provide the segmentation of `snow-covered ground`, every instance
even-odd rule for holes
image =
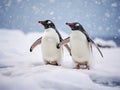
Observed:
[[[117,45],[113,40],[109,40],[107,41],[97,38],[95,38],[94,41],[95,43],[103,47],[107,47],[112,48],[117,47]]]
[[[18,30],[12,30],[14,31],[8,30],[0,30],[0,90],[120,90],[120,54],[120,48],[115,48],[107,49],[109,48],[101,49],[104,55],[104,58],[101,58],[101,57],[95,48],[94,47],[93,54],[94,58],[92,61],[92,66],[91,70],[80,70],[72,69],[74,65],[70,56],[66,49],[64,47],[64,54],[62,64],[62,66],[60,66],[44,65],[41,54],[41,46],[36,47],[32,53],[29,52],[29,49],[32,43],[41,36],[42,33],[33,33],[25,34],[22,32]],[[64,37],[68,37],[67,36],[64,32],[61,32]]]

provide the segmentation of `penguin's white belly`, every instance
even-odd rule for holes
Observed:
[[[76,62],[80,62],[89,61],[90,57],[90,53],[89,44],[86,38],[86,37],[82,32],[78,31],[72,31],[71,35],[70,36],[70,44],[73,61],[74,59]]]
[[[56,46],[59,42],[59,38],[56,32],[52,31],[47,31],[49,32],[45,32],[42,38],[42,44],[41,45],[42,49],[41,47],[43,58],[44,60],[49,61],[57,61],[61,60],[61,50],[62,52],[61,48],[59,49],[56,48]]]

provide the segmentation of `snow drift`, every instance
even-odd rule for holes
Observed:
[[[110,40],[106,41],[99,38],[95,38],[94,40],[96,44],[98,44],[99,47],[106,48],[112,48],[117,47],[117,44],[112,40]]]
[[[119,71],[120,65],[120,60],[119,58],[120,48],[109,48],[101,49],[104,55],[104,58],[101,58],[99,54],[95,48],[93,54],[94,58],[92,62],[93,62],[91,70],[81,70],[72,69],[73,65],[74,65],[70,56],[66,49],[64,47],[64,54],[62,64],[62,66],[60,66],[44,65],[42,58],[40,48],[41,50],[41,46],[36,47],[32,53],[29,52],[29,49],[32,43],[41,36],[42,33],[31,33],[25,34],[22,32],[18,30],[8,30],[2,29],[4,30],[0,30],[0,81],[0,90],[97,90],[120,90],[120,69]],[[63,32],[61,32],[61,33],[65,39],[69,35],[67,35]]]

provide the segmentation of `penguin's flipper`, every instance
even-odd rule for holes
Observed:
[[[35,41],[30,48],[30,52],[32,52],[35,47],[41,43],[41,41],[42,37],[41,37]]]
[[[93,44],[97,49],[102,57],[103,57],[103,55],[101,51],[97,45],[95,43],[89,36],[87,32],[83,29],[83,31],[82,31],[85,35],[88,41],[89,42]],[[92,49],[92,44],[91,47]]]
[[[92,43],[89,42],[90,51],[93,53],[93,50]]]
[[[66,44],[64,45],[70,54],[71,57],[72,55],[71,54],[71,50],[69,46],[67,45],[69,44]]]
[[[63,45],[65,45],[70,41],[70,37],[69,37],[65,39],[60,42],[57,46],[57,48],[59,48]]]
[[[89,42],[93,44],[97,49],[102,57],[103,57],[103,55],[100,49],[99,48],[92,39],[89,38]],[[92,47],[92,46],[91,45],[91,47]]]

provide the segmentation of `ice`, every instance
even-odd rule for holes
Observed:
[[[0,30],[0,90],[97,90],[120,90],[120,72],[119,68],[120,68],[119,58],[120,48],[115,48],[107,49],[109,48],[101,49],[102,53],[103,51],[104,58],[101,57],[96,49],[93,46],[93,55],[94,57],[92,61],[93,65],[91,69],[92,70],[84,70],[78,69],[80,70],[72,69],[74,65],[74,64],[69,54],[65,48],[64,49],[64,53],[62,62],[62,66],[45,65],[42,58],[41,53],[41,47],[40,45],[35,48],[31,54],[29,51],[29,49],[32,43],[40,37],[41,37],[42,33],[34,32],[26,34],[25,35],[22,31],[16,30],[12,30],[12,31],[4,29]],[[61,31],[60,32],[63,37],[64,38],[68,37],[68,35]],[[103,43],[105,41],[99,40]]]
[[[105,41],[105,40],[99,38],[95,38],[94,40],[96,44],[99,44],[103,46],[104,46],[117,47],[117,44],[112,40]]]

